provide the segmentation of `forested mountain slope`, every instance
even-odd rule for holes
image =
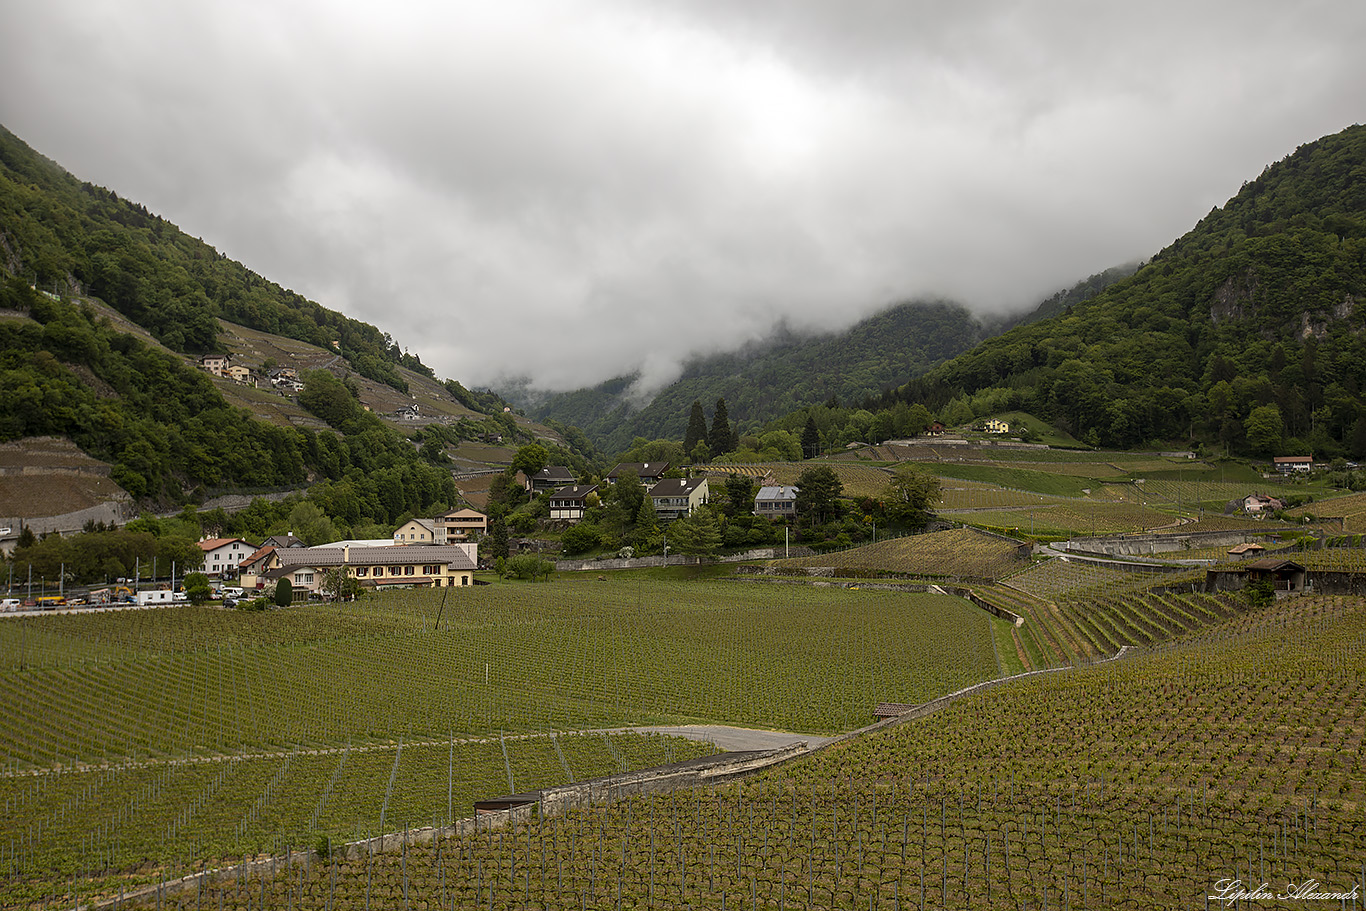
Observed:
[[[1195,440],[1259,455],[1302,453],[1366,456],[1366,310],[1366,128],[1356,126],[1305,145],[1273,165],[1132,276],[1054,317],[1019,327],[987,341],[899,390],[895,398],[943,409],[950,400],[968,401],[976,415],[1007,410],[1027,410],[1088,441],[1112,447],[1133,447],[1161,440]]]
[[[346,526],[392,522],[404,515],[424,514],[457,501],[446,449],[467,434],[463,426],[443,421],[403,436],[365,409],[352,371],[392,391],[395,401],[408,401],[409,377],[422,381],[424,396],[451,396],[468,408],[487,413],[494,432],[521,433],[494,396],[469,392],[455,382],[427,383],[432,372],[375,327],[328,310],[253,273],[135,203],[73,177],[0,127],[0,441],[47,435],[71,438],[87,454],[113,465],[111,477],[145,506],[165,506],[199,499],[216,491],[310,486],[310,498]],[[195,354],[230,349],[222,328],[234,324],[309,343],[325,354],[331,370],[307,374],[297,403],[311,413],[310,426],[259,420],[244,408],[231,406],[209,375],[191,365]]]
[[[946,303],[903,303],[864,320],[845,332],[815,336],[786,335],[736,352],[696,359],[685,368],[683,375],[641,408],[629,398],[634,377],[621,377],[592,388],[556,395],[527,409],[530,415],[580,427],[600,449],[616,453],[629,447],[634,437],[682,439],[693,400],[711,408],[719,398],[725,398],[731,420],[738,424],[767,421],[792,410],[834,398],[845,401],[871,396],[971,347],[988,333],[981,322],[960,306]]]

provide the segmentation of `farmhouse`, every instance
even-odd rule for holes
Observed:
[[[359,547],[291,549],[276,552],[280,565],[266,574],[262,583],[286,577],[294,588],[310,592],[319,592],[325,573],[340,566],[363,585],[372,588],[419,588],[469,586],[473,583],[473,572],[476,566],[473,544],[452,544],[403,547]]]
[[[983,430],[987,433],[996,434],[1005,434],[1009,432],[1010,428],[1008,423],[999,419],[992,418],[985,421],[982,426]]]
[[[549,519],[571,522],[581,521],[587,508],[587,497],[597,491],[597,485],[574,485],[551,492]]]
[[[691,479],[665,479],[658,482],[650,489],[649,494],[653,502],[657,518],[667,522],[690,514],[709,500],[709,486],[706,478],[693,478]]]
[[[1284,505],[1282,501],[1271,496],[1253,493],[1242,500],[1242,510],[1249,515],[1259,515],[1267,512],[1284,509]]]
[[[754,509],[754,515],[770,518],[789,516],[795,516],[796,512],[795,501],[798,489],[793,486],[765,486],[760,489],[755,498]]]
[[[1286,456],[1284,457],[1274,457],[1273,461],[1276,471],[1282,474],[1303,473],[1311,472],[1313,465],[1313,456]]]
[[[239,365],[231,365],[226,368],[223,374],[238,383],[245,384],[250,380],[251,371],[247,367]]]
[[[216,538],[201,540],[197,545],[204,554],[203,572],[212,577],[236,576],[239,571],[239,566],[249,558],[257,548],[252,544],[241,538]]]

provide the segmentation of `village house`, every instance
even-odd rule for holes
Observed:
[[[212,375],[220,377],[224,376],[226,371],[230,365],[230,358],[224,355],[214,354],[205,355],[200,358],[200,366]]]
[[[941,422],[937,420],[928,425],[927,425],[924,432],[928,435],[935,436],[942,435],[946,430],[945,425]]]
[[[798,489],[794,486],[763,486],[756,495],[754,506],[754,515],[762,517],[771,518],[795,516],[796,512],[795,502]]]
[[[463,508],[436,517],[434,521],[436,530],[436,543],[443,544],[476,538],[488,532],[488,520],[486,515],[470,508]]]
[[[1282,474],[1307,473],[1313,469],[1313,456],[1286,456],[1284,457],[1273,457],[1273,463],[1276,471]]]
[[[992,434],[1005,434],[1009,432],[1010,428],[1008,423],[999,419],[992,418],[985,421],[982,425],[984,432]]]
[[[525,479],[524,485],[526,490],[534,494],[555,490],[562,487],[573,485],[578,481],[566,466],[546,466]]]
[[[238,383],[245,384],[250,381],[251,371],[247,367],[240,365],[230,365],[225,370],[223,374]]]
[[[363,586],[374,589],[472,586],[476,560],[473,543],[403,547],[326,547],[278,550],[279,565],[266,574],[262,583],[270,583],[285,577],[296,590],[309,593],[319,592],[327,572],[342,567]]]
[[[647,463],[618,463],[605,478],[608,484],[615,483],[618,478],[629,473],[635,473],[642,484],[648,488],[662,480],[669,467],[669,462]]]
[[[649,495],[653,502],[657,518],[666,522],[689,515],[696,509],[708,502],[709,494],[707,478],[693,478],[689,479],[662,479],[650,489]]]
[[[551,493],[549,519],[574,523],[582,520],[587,507],[588,496],[597,492],[597,485],[574,485],[556,490]]]
[[[201,540],[197,545],[204,554],[204,561],[201,571],[212,577],[233,577],[238,574],[240,565],[250,557],[257,548],[252,544],[241,538],[216,538]]]
[[[1266,495],[1253,493],[1242,500],[1242,510],[1247,514],[1256,516],[1270,513],[1272,511],[1285,509],[1282,500]]]
[[[413,518],[394,531],[393,538],[394,543],[402,545],[409,544],[430,545],[439,543],[437,539],[437,525],[435,521],[423,518]]]

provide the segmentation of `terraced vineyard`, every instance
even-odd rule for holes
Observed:
[[[837,575],[906,574],[939,578],[996,578],[1021,568],[1025,564],[1018,553],[1019,544],[966,527],[893,539],[842,551],[774,562],[777,568],[833,567]]]
[[[1344,520],[1342,526],[1336,530],[1343,532],[1357,533],[1366,532],[1366,492],[1362,492],[1323,500],[1287,511],[1287,516],[1297,519],[1303,518],[1309,515],[1339,517]]]
[[[420,848],[230,879],[178,898],[178,907],[326,909],[375,907],[586,908],[1201,908],[1221,880],[1278,886],[1314,879],[1326,893],[1366,893],[1366,830],[1359,811],[1366,797],[1366,610],[1357,599],[1302,598],[1239,617],[1148,654],[1001,686],[919,720],[846,742],[742,784],[618,802]]]
[[[969,510],[942,508],[937,512],[946,518],[1010,533],[1017,533],[1054,538],[1061,538],[1079,535],[1103,535],[1152,530],[1173,524],[1177,517],[1133,502],[1065,500],[1057,499],[1026,509],[1002,509],[983,514]]]
[[[321,834],[343,839],[468,815],[471,799],[689,757],[707,747],[654,738],[566,736],[577,729],[709,721],[819,733],[860,727],[878,701],[920,701],[1000,674],[990,615],[954,597],[721,582],[686,583],[560,579],[548,585],[497,585],[460,591],[391,593],[351,605],[303,607],[257,614],[192,607],[0,619],[0,789],[7,811],[0,825],[0,904],[6,907],[117,888],[226,858],[315,842]]]

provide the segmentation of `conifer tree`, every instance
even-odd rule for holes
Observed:
[[[713,457],[735,450],[736,440],[729,424],[727,407],[724,398],[719,398],[716,403],[712,424],[708,438],[708,443]]]
[[[708,429],[703,409],[700,400],[696,400],[692,403],[690,416],[683,444],[684,453],[691,453],[698,443],[708,439]]]

